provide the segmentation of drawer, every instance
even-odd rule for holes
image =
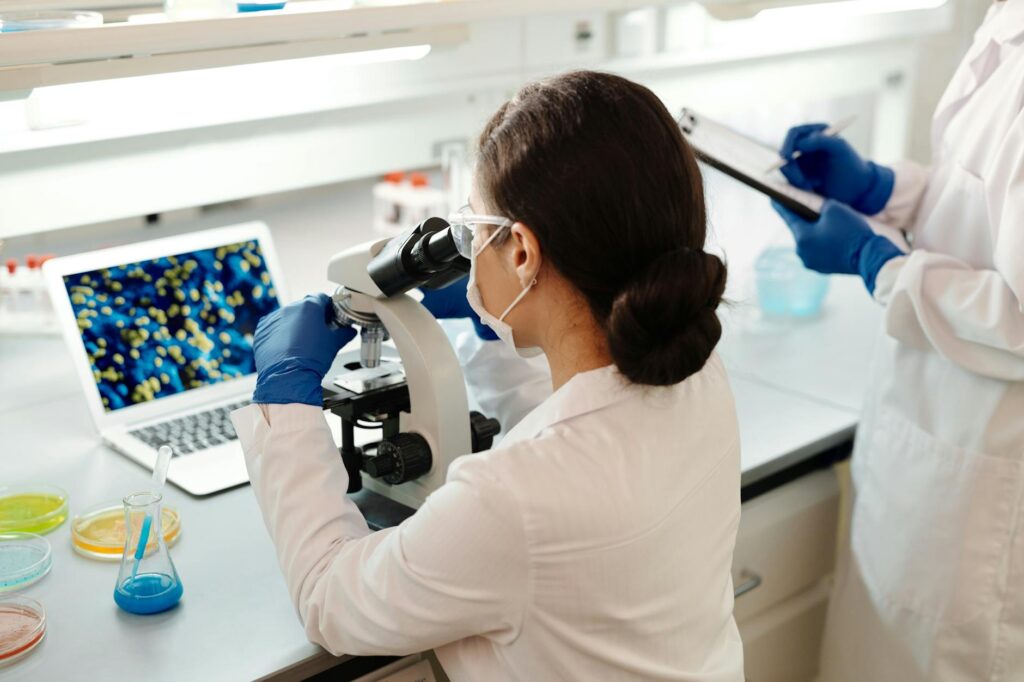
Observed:
[[[735,619],[740,623],[791,597],[812,587],[832,572],[834,566],[839,504],[839,487],[833,470],[824,470],[809,474],[744,504],[733,561],[733,579],[738,595],[735,606]]]
[[[829,594],[829,581],[825,580],[808,590],[779,603],[743,623],[739,627],[744,646],[745,677],[750,682],[813,682],[817,676],[820,650]]]

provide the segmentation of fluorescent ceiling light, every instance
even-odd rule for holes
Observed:
[[[933,9],[943,6],[949,0],[842,0],[840,1],[819,3],[796,6],[767,9],[758,13],[755,18],[759,20],[781,21],[804,20],[808,19],[827,20],[877,14]]]
[[[331,56],[331,60],[341,64],[354,65],[373,64],[400,61],[413,61],[423,59],[431,52],[431,45],[427,44],[344,53]]]

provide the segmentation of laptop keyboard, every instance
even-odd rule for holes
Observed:
[[[186,455],[237,439],[230,417],[232,411],[248,405],[250,401],[242,401],[237,403],[223,406],[204,412],[196,413],[131,431],[130,434],[155,449],[166,444],[172,448],[174,456]]]

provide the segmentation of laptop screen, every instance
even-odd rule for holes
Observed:
[[[258,241],[253,240],[64,276],[64,281],[104,408],[108,412],[245,376],[255,371],[251,341],[259,318],[279,307],[278,297]]]

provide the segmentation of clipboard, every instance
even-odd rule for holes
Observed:
[[[764,172],[780,159],[778,150],[746,136],[724,125],[705,117],[690,109],[683,109],[677,122],[684,136],[700,161],[718,170],[753,189],[772,198],[807,220],[816,221],[820,216],[820,210],[824,201],[822,196],[791,186],[778,169],[770,173]]]

